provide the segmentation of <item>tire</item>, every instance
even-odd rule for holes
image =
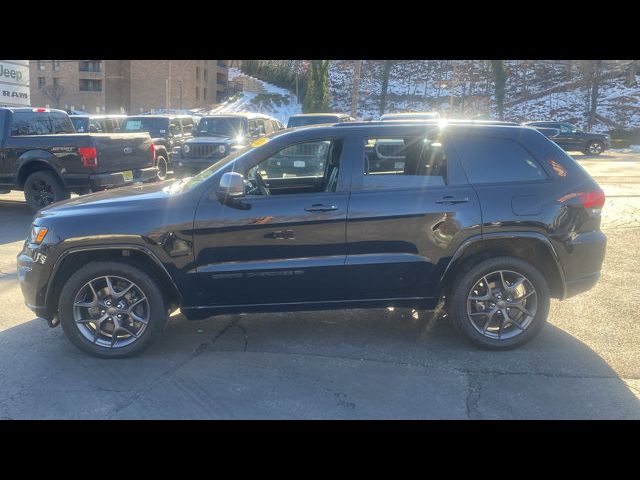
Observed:
[[[157,156],[158,175],[158,179],[162,181],[166,179],[168,174],[168,162],[166,158],[163,154],[161,154]]]
[[[457,328],[467,339],[484,348],[495,350],[507,350],[524,344],[536,336],[545,324],[549,312],[550,294],[545,278],[537,269],[527,262],[515,257],[504,256],[487,259],[476,264],[467,264],[455,275],[446,296],[447,310]],[[526,278],[521,285],[512,290],[504,289],[499,272],[501,272],[506,282],[511,288],[520,277]],[[518,303],[529,313],[526,314],[510,302],[505,304],[508,299],[514,302],[520,298],[525,298]],[[493,291],[491,300],[475,301],[488,295],[490,290]],[[503,321],[504,314],[513,317],[513,321]],[[494,308],[499,310],[489,318],[488,313],[494,312]],[[525,297],[533,289],[534,293]],[[500,300],[496,300],[496,295],[500,296]],[[503,291],[497,293],[499,287]]]
[[[167,321],[167,308],[157,281],[139,268],[117,261],[96,261],[88,264],[76,271],[65,284],[60,294],[58,308],[60,322],[67,337],[78,349],[93,356],[105,358],[123,358],[137,355],[149,346],[164,328]],[[113,342],[114,320],[116,316],[111,310],[115,310],[116,301],[131,304],[139,303],[134,308],[134,312],[139,318],[146,317],[147,323],[135,322],[126,314],[122,315],[125,320],[117,320],[131,330],[118,330],[122,335]],[[116,293],[121,293],[127,285],[124,281],[132,283],[133,287],[128,290],[129,299],[126,294],[118,299],[103,295],[109,291],[104,276],[109,277]],[[76,322],[76,315],[85,318],[109,317],[100,323],[100,334],[96,336],[96,323]],[[97,300],[102,295],[99,305],[90,307],[98,310],[91,316],[91,310],[82,306],[77,307],[73,304],[80,299],[87,306],[93,298]],[[142,296],[146,297],[146,301],[137,302]],[[108,310],[106,303],[113,299]],[[138,338],[128,332],[139,333]],[[122,286],[121,290],[115,290],[116,285]],[[92,282],[93,289],[87,285]],[[96,292],[95,297],[91,290]]]
[[[25,199],[30,209],[35,212],[51,204],[70,198],[70,192],[66,190],[56,175],[52,172],[42,170],[32,173],[26,180],[24,186],[24,193]]]
[[[598,141],[594,141],[589,143],[584,153],[588,155],[598,156],[599,155],[604,151],[604,145],[602,142]]]

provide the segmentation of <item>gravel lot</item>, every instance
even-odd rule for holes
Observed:
[[[65,339],[61,328],[50,329],[24,306],[15,271],[15,260],[32,218],[18,191],[0,198],[0,418],[392,418],[509,419],[640,418],[640,318],[637,286],[640,282],[640,153],[607,153],[597,158],[575,155],[582,165],[597,179],[607,194],[603,225],[609,241],[602,279],[593,290],[563,302],[553,301],[548,325],[535,340],[513,352],[486,352],[466,344],[447,321],[424,312],[376,310],[222,316],[199,322],[188,322],[178,315],[170,322],[165,335],[141,357],[124,360],[99,360],[80,353]]]

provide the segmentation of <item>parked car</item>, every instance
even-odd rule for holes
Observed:
[[[232,152],[236,148],[242,146],[259,137],[284,129],[283,125],[275,118],[266,115],[255,113],[211,115],[202,117],[194,133],[194,137],[185,141],[179,153],[174,159],[173,163],[174,175],[179,176],[192,175],[198,173]]]
[[[295,114],[290,116],[287,124],[287,128],[290,128],[320,124],[340,123],[349,122],[353,122],[354,120],[351,116],[341,113],[312,113],[310,114]]]
[[[72,192],[81,193],[129,184],[139,181],[154,181],[157,177],[154,147],[148,134],[100,134],[76,133],[68,115],[62,110],[39,108],[0,108],[0,194],[12,190],[23,190],[27,204],[34,211],[69,197]]]
[[[481,346],[494,349],[512,348],[533,339],[546,321],[551,298],[565,299],[591,288],[599,278],[607,243],[600,226],[604,194],[595,181],[566,152],[534,129],[520,126],[467,124],[439,125],[355,122],[275,132],[227,156],[194,177],[161,184],[122,188],[59,203],[38,212],[18,260],[19,279],[27,305],[53,327],[60,322],[68,338],[81,350],[101,357],[123,357],[139,353],[164,329],[168,312],[178,307],[187,319],[199,319],[222,313],[377,307],[434,308],[443,297],[449,317],[466,337]],[[299,176],[293,164],[290,171],[270,171],[269,161],[304,146],[315,153],[316,174]],[[395,141],[393,156],[403,163],[392,171],[371,171],[367,145]]]
[[[172,170],[174,157],[179,154],[182,146],[186,141],[192,138],[196,125],[193,116],[189,115],[181,115],[163,114],[157,115],[154,114],[150,115],[143,115],[129,116],[122,122],[121,129],[122,132],[149,132],[156,149],[157,162],[158,166],[158,176],[162,181],[167,177]]]
[[[439,112],[433,111],[431,112],[414,112],[394,113],[383,114],[379,119],[383,121],[390,120],[420,120],[439,119],[440,117]]]
[[[120,131],[121,124],[126,115],[81,115],[71,114],[69,116],[77,133],[115,133]]]
[[[524,125],[545,129],[553,129],[546,131],[546,134],[562,148],[566,151],[580,151],[588,155],[599,155],[606,150],[610,148],[610,136],[606,134],[590,133],[582,131],[575,126],[568,123],[547,121],[533,121],[531,122],[525,122]],[[554,135],[554,130],[558,130],[558,133]]]

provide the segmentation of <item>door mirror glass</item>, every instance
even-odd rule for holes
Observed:
[[[219,199],[224,200],[228,198],[239,198],[245,195],[245,188],[244,177],[240,173],[234,172],[225,172],[222,176],[218,187],[216,193]]]

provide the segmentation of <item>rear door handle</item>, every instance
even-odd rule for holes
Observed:
[[[313,205],[305,208],[305,211],[310,212],[321,212],[337,210],[339,208],[338,207],[334,205],[315,204]]]
[[[435,203],[442,204],[452,204],[465,203],[469,202],[469,198],[467,197],[466,197],[465,197],[443,196],[445,197],[440,198],[435,201]]]

